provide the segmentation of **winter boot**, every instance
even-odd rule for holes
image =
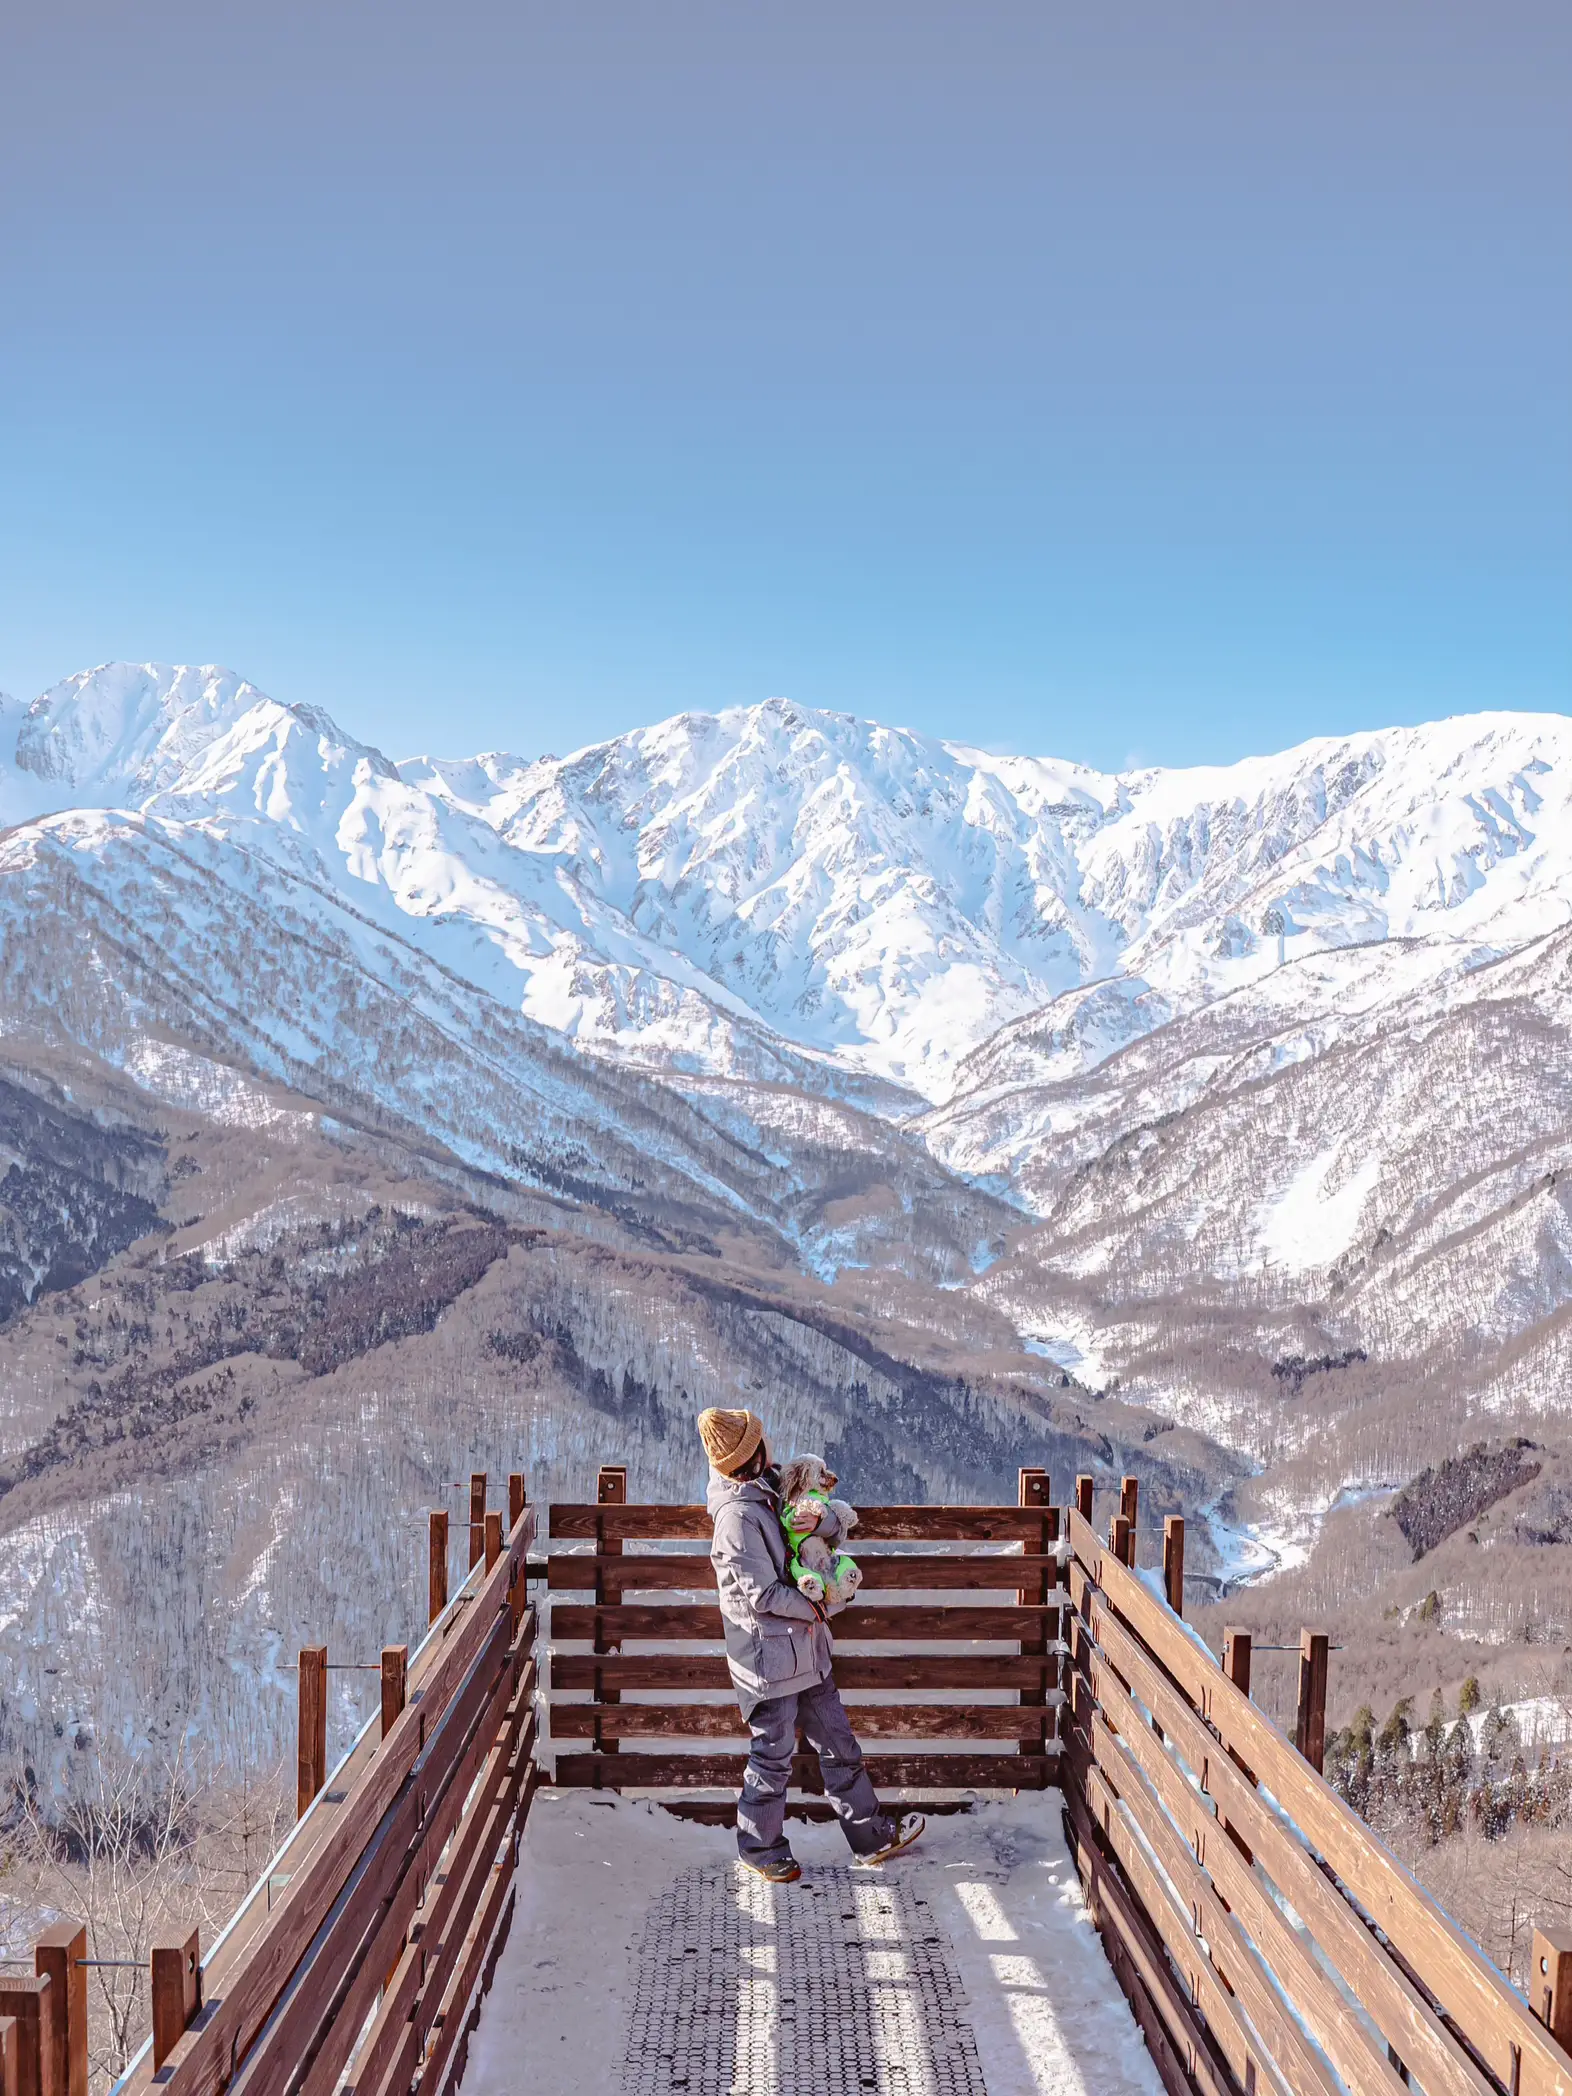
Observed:
[[[915,1842],[924,1830],[926,1822],[921,1814],[909,1813],[888,1819],[885,1830],[887,1837],[884,1845],[870,1854],[853,1856],[851,1869],[872,1869],[880,1866],[886,1861]]]

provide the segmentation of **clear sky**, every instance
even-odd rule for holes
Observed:
[[[1487,706],[1572,707],[1572,8],[1563,0],[1024,0],[727,0],[138,0],[47,0],[0,19],[0,686],[26,698],[67,672],[114,656],[222,662],[391,750],[561,749],[668,714],[784,694],[990,745],[1119,763],[1215,760],[1308,735]]]

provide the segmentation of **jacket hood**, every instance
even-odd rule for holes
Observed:
[[[778,1504],[777,1497],[761,1479],[743,1481],[729,1477],[711,1469],[707,1495],[707,1509],[713,1518],[722,1505],[732,1500],[751,1500],[774,1513]]]

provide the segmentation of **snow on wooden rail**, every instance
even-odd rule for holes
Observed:
[[[1570,2096],[1572,2058],[1557,2039],[1572,2023],[1572,1940],[1541,1931],[1533,1944],[1540,2016],[1425,1892],[1133,1567],[1134,1495],[1102,1545],[1082,1510],[1069,1509],[1072,1701],[1063,1774],[1067,1814],[1083,1882],[1111,1958],[1169,2091],[1239,2096],[1255,2091],[1395,2096],[1416,2085],[1430,2096]]]
[[[1016,1507],[877,1507],[860,1509],[855,1548],[864,1586],[852,1609],[837,1618],[836,1672],[860,1735],[880,1745],[867,1759],[873,1781],[884,1790],[1040,1789],[1052,1785],[1056,1763],[1063,1591],[1058,1546],[1060,1521],[1044,1471],[1022,1471]],[[707,1551],[711,1519],[702,1505],[628,1505],[623,1471],[607,1468],[600,1475],[596,1504],[552,1504],[549,1539],[582,1547],[546,1559],[550,1603],[550,1727],[554,1742],[584,1741],[588,1751],[556,1751],[554,1782],[605,1789],[735,1790],[742,1776],[746,1731],[729,1687],[719,1609],[713,1602],[649,1597],[712,1595],[716,1581]],[[814,1757],[800,1754],[793,1762],[793,1787],[809,1795],[821,1789]],[[671,1692],[685,1690],[712,1700],[673,1702]],[[644,1547],[701,1543],[702,1552]],[[724,1740],[738,1743],[728,1754],[708,1750]],[[880,1690],[900,1701],[863,1701]],[[627,1700],[659,1692],[666,1701]],[[908,1700],[926,1689],[935,1701]]]

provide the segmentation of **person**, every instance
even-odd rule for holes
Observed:
[[[832,1639],[827,1613],[787,1579],[788,1550],[780,1519],[780,1499],[762,1423],[750,1410],[711,1409],[699,1414],[698,1429],[711,1469],[708,1504],[713,1524],[711,1555],[716,1574],[729,1668],[751,1744],[737,1811],[738,1850],[744,1864],[772,1883],[791,1883],[802,1876],[784,1832],[786,1798],[797,1730],[818,1758],[825,1790],[854,1854],[854,1866],[876,1866],[917,1839],[926,1823],[918,1814],[896,1815],[882,1809],[832,1674]]]

